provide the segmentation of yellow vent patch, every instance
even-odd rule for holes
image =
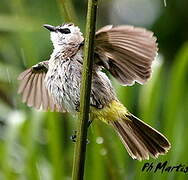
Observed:
[[[90,116],[91,120],[99,120],[103,121],[107,123],[109,123],[109,121],[113,121],[122,119],[126,115],[128,111],[127,111],[126,107],[122,106],[124,105],[122,104],[118,101],[113,100],[113,101],[103,108],[102,109],[98,109],[94,107],[91,107],[91,112]]]

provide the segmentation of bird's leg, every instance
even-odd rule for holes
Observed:
[[[89,128],[93,121],[91,120],[90,119],[87,123],[87,128]]]
[[[89,119],[87,123],[87,128],[89,128],[92,123],[92,121],[89,113]]]
[[[77,138],[77,131],[75,129],[74,132],[70,137],[71,141],[75,143]],[[86,142],[88,144],[91,142],[87,139]]]
[[[74,130],[72,136],[71,134],[70,139],[73,141],[71,142],[76,142],[77,136],[77,132],[78,131]],[[89,120],[87,126],[88,129],[92,123],[92,120]],[[87,140],[87,144],[89,144],[89,140],[87,138],[86,142]]]
[[[70,138],[72,142],[76,142],[77,135],[77,131],[75,130],[74,129],[72,136],[71,134]]]

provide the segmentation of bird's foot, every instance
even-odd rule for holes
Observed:
[[[72,135],[70,137],[71,141],[75,143],[77,138],[77,132],[78,131],[74,130]],[[86,142],[88,144],[91,142],[87,139]],[[91,124],[91,123],[90,122],[90,124]]]
[[[75,143],[77,138],[77,132],[78,131],[74,130],[72,135],[70,137],[71,141]],[[90,121],[89,119],[87,126],[88,129],[92,123],[91,119]],[[87,139],[86,141],[88,145],[90,143],[91,142]]]
[[[89,128],[93,121],[91,120],[89,120],[87,126]]]
[[[71,141],[74,143],[76,142],[77,136],[77,131],[75,129],[73,133],[70,137]],[[88,144],[91,142],[87,139],[86,142]]]
[[[75,143],[76,141],[77,136],[77,132],[78,131],[74,130],[72,135],[70,137],[71,141]]]

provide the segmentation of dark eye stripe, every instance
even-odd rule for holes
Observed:
[[[71,33],[70,29],[66,28],[62,29],[58,29],[58,31],[64,34],[68,34]]]

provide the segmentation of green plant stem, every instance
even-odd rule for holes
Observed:
[[[73,170],[72,179],[75,180],[79,180],[83,179],[84,173],[84,169],[86,150],[86,146],[88,122],[89,118],[90,100],[91,83],[92,77],[93,53],[94,55],[94,44],[95,28],[96,20],[97,4],[98,0],[88,0],[88,9],[87,14],[85,42],[84,49],[84,59],[83,63],[82,80],[81,87],[80,108],[79,119],[78,123],[77,140],[75,150],[73,166]]]

